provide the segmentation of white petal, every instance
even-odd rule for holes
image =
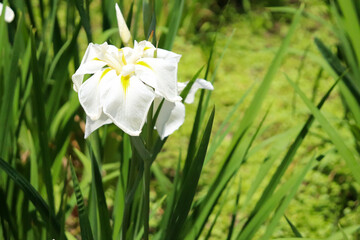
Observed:
[[[184,90],[188,83],[189,82],[179,82],[177,83],[178,89],[178,94],[179,94]]]
[[[85,110],[87,116],[94,121],[98,119],[101,115],[102,111],[100,103],[100,94],[99,83],[102,73],[100,70],[88,79],[80,86],[78,95],[80,103],[84,109],[84,112]]]
[[[15,16],[14,12],[10,7],[6,6],[5,9],[5,21],[9,23],[12,22]],[[0,16],[1,14],[3,9],[3,5],[1,2],[0,4]]]
[[[86,122],[85,130],[85,134],[84,138],[86,138],[94,131],[104,125],[112,123],[111,119],[106,115],[102,113],[99,119],[94,121],[89,117],[87,115]]]
[[[82,85],[83,79],[85,74],[92,74],[98,71],[102,71],[101,70],[106,64],[105,62],[97,60],[91,60],[79,66],[79,67],[75,73],[74,75],[73,73],[72,79],[74,84],[73,87],[75,91],[79,91],[80,86]]]
[[[134,76],[129,79],[129,84],[126,88],[126,93],[121,80],[121,76],[117,76],[114,71],[110,71],[102,80],[100,84],[101,86],[101,100],[104,113],[120,128],[129,135],[135,136],[139,135],[145,122],[149,108],[155,96],[153,90],[140,81],[137,77]]]
[[[130,43],[131,39],[131,35],[129,30],[127,26],[124,18],[117,3],[115,5],[117,20],[119,33],[122,40],[125,46],[126,46]]]
[[[151,49],[155,49],[154,45],[151,42],[144,40],[140,42],[136,45],[137,50],[145,51],[144,50],[146,49],[144,48]]]
[[[177,85],[177,63],[173,61],[167,61],[163,59],[153,58],[141,58],[137,63],[135,69],[135,74],[145,83],[150,86],[154,88],[157,94],[172,102],[181,100],[181,96],[178,96]]]
[[[176,130],[184,123],[185,113],[185,107],[183,103],[181,101],[171,102],[165,100],[160,111],[155,125],[161,139],[163,139],[171,134]],[[154,102],[155,110],[154,112],[156,112],[156,105],[160,104],[161,100],[161,98],[157,98]]]
[[[192,86],[185,100],[185,103],[190,104],[194,102],[195,94],[196,93],[198,89],[203,89],[212,90],[214,89],[212,83],[203,79],[196,79],[196,80]]]
[[[90,43],[85,53],[81,63],[79,67],[72,77],[72,80],[74,84],[74,89],[77,93],[83,81],[83,79],[85,74],[92,74],[100,70],[101,70],[102,67],[106,65],[106,63],[102,61],[96,60],[93,59],[98,59],[103,57],[104,56],[104,52],[106,51],[108,47],[107,43],[105,43],[101,45]]]
[[[168,61],[174,61],[177,63],[180,61],[181,55],[163,49],[157,48],[156,51],[156,58],[159,58],[164,59]],[[144,53],[144,57],[148,57],[153,58],[154,56],[155,48],[149,48],[151,49],[147,49]]]

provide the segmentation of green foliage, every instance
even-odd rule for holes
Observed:
[[[130,137],[112,125],[102,127],[87,140],[83,139],[84,113],[79,106],[77,95],[72,89],[71,75],[79,65],[83,51],[89,42],[101,41],[119,42],[113,0],[99,2],[86,0],[66,1],[9,1],[16,14],[15,22],[8,24],[0,18],[0,169],[0,238],[9,239],[94,239],[194,239],[217,239],[216,231],[222,231],[224,239],[268,239],[279,236],[276,232],[282,220],[286,221],[290,236],[306,236],[303,229],[287,210],[291,203],[300,199],[297,193],[309,194],[317,190],[317,185],[308,182],[306,176],[325,173],[338,165],[325,163],[328,156],[345,159],[346,167],[352,174],[341,172],[349,189],[357,196],[360,169],[359,162],[360,110],[359,106],[360,52],[358,41],[360,34],[358,10],[359,5],[352,1],[339,2],[329,6],[336,23],[335,27],[325,20],[318,21],[335,33],[340,41],[340,54],[336,56],[320,39],[315,42],[325,59],[291,48],[292,39],[304,18],[315,20],[322,19],[307,12],[304,7],[272,9],[294,14],[291,25],[287,28],[281,43],[273,44],[277,49],[262,81],[251,85],[242,96],[234,96],[235,85],[219,82],[218,77],[230,77],[231,64],[222,65],[226,54],[235,55],[230,49],[238,36],[233,30],[223,49],[219,50],[220,42],[227,38],[219,33],[211,35],[211,45],[202,48],[210,50],[206,65],[198,61],[180,75],[191,80],[181,94],[184,100],[192,85],[205,68],[204,78],[215,84],[227,84],[231,94],[219,93],[224,102],[231,98],[230,106],[216,106],[216,116],[213,99],[218,97],[217,93],[202,91],[196,106],[189,106],[188,116],[193,116],[192,126],[182,132],[186,137],[185,144],[178,144],[159,137],[153,127],[159,112],[151,114],[140,137]],[[321,97],[317,107],[289,77],[290,84],[312,114],[300,121],[300,127],[268,133],[268,120],[275,114],[270,107],[263,111],[272,94],[271,87],[279,82],[277,75],[290,53],[302,55],[305,68],[309,58],[334,77],[343,79],[339,83],[347,117],[340,121],[353,133],[355,146],[348,146],[342,134],[323,110],[336,83],[326,92],[320,90],[321,74],[312,76],[317,82],[313,87],[313,100]],[[153,32],[152,41],[161,48],[172,49],[180,32],[183,36],[196,34],[197,26],[210,3],[203,1],[172,1],[145,0],[119,3],[135,40],[148,39]],[[358,237],[359,223],[337,228],[338,219],[331,239]],[[320,135],[321,144],[307,154],[303,154],[303,146],[312,135]],[[256,173],[248,171],[249,163],[253,163],[254,156],[265,159],[256,168]],[[249,1],[242,1],[249,14],[240,16],[256,21]],[[332,202],[335,193],[320,192],[323,197],[332,196],[324,202]],[[171,166],[169,173],[162,166],[164,157]],[[285,117],[286,122],[294,116],[289,111]],[[232,62],[237,69],[241,62],[236,59]],[[209,168],[211,177],[204,178]],[[332,149],[324,152],[325,144]],[[356,201],[352,209],[358,209]],[[178,140],[175,133],[171,138]]]

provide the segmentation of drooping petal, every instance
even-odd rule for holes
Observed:
[[[5,18],[4,16],[5,21],[9,23],[12,22],[15,16],[14,12],[10,7],[6,6],[5,9]],[[0,4],[0,16],[1,14],[3,9],[3,5],[1,2]]]
[[[108,47],[107,43],[101,44],[101,45],[90,43],[85,53],[81,63],[79,67],[72,77],[72,80],[74,84],[74,89],[77,93],[83,81],[83,79],[85,74],[92,74],[102,69],[106,64],[106,62],[100,60],[104,55]]]
[[[115,5],[117,20],[118,28],[121,40],[122,40],[125,46],[128,46],[131,41],[131,34],[127,26],[124,18],[117,3]]]
[[[173,61],[167,61],[163,59],[153,58],[142,58],[136,63],[135,70],[135,74],[139,77],[141,81],[154,88],[156,93],[161,96],[168,100],[173,102],[181,100],[181,96],[178,96],[177,85],[177,63]]]
[[[184,103],[190,104],[194,102],[195,95],[198,89],[202,89],[213,90],[214,88],[211,82],[207,81],[203,79],[196,79],[192,86],[191,87],[189,92],[185,99]],[[183,83],[179,82],[178,84],[178,88],[180,92],[185,88],[188,83],[189,82]]]
[[[114,71],[110,71],[102,80],[100,84],[101,90],[101,100],[104,113],[120,128],[129,135],[138,136],[145,122],[147,114],[151,104],[154,99],[155,95],[151,88],[147,86],[135,76],[127,78],[125,77],[117,76]]]
[[[184,123],[185,115],[185,108],[184,104],[180,101],[172,102],[165,100],[161,108],[157,119],[155,125],[159,135],[161,139],[163,139],[171,134],[176,130]],[[154,106],[155,112],[162,100],[162,98],[156,98],[154,102]]]
[[[84,138],[87,138],[91,133],[99,128],[104,125],[112,123],[111,119],[106,115],[103,112],[99,118],[100,119],[94,120],[96,121],[92,120],[89,116],[86,117],[85,134]]]
[[[99,83],[103,73],[104,72],[98,71],[81,85],[79,89],[78,95],[80,103],[85,111],[87,116],[94,121],[96,121],[101,116],[102,112],[101,106],[100,103],[100,94]]]

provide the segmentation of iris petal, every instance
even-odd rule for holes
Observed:
[[[153,58],[141,58],[137,63],[135,67],[135,72],[138,77],[145,83],[150,86],[154,88],[157,94],[172,102],[181,100],[181,96],[178,96],[177,85],[177,63],[173,61],[167,61],[163,59]]]
[[[105,43],[101,45],[90,43],[85,53],[81,63],[79,67],[75,73],[73,74],[72,79],[74,86],[73,86],[75,91],[78,91],[83,81],[85,73],[86,74],[92,74],[96,72],[101,70],[106,64],[105,62],[100,60],[106,50],[108,46],[107,43]]]
[[[87,138],[91,133],[99,128],[104,125],[112,123],[111,119],[106,115],[103,112],[99,118],[100,119],[94,120],[96,121],[92,120],[88,115],[86,119],[85,134],[84,138]]]
[[[161,139],[163,139],[171,134],[175,131],[183,124],[185,116],[185,107],[183,103],[179,101],[175,102],[170,102],[165,100],[162,106],[160,111],[155,125],[159,135]],[[155,110],[155,112],[157,108],[160,103],[162,98],[156,98],[154,102]]]
[[[196,80],[190,89],[190,90],[185,100],[185,103],[190,104],[194,102],[195,94],[199,89],[213,90],[214,88],[211,82],[207,81],[203,79],[196,79]]]
[[[78,94],[80,103],[84,109],[86,113],[93,121],[97,120],[100,116],[102,112],[101,106],[100,103],[100,90],[98,86],[102,72],[96,72],[93,76],[88,79],[80,86]]]
[[[101,101],[104,113],[120,128],[129,135],[138,136],[145,122],[148,111],[155,96],[153,90],[141,82],[137,77],[133,76],[129,79],[126,89],[126,93],[121,80],[121,76],[117,76],[114,71],[110,71],[103,79],[100,84],[101,86]]]
[[[12,22],[15,16],[14,12],[10,7],[6,6],[5,9],[5,18],[4,16],[5,21],[9,23]],[[1,14],[3,9],[3,5],[1,2],[0,4],[0,16]]]

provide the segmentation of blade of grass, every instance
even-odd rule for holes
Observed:
[[[17,82],[18,84],[18,75],[19,69],[18,65],[24,43],[22,41],[22,33],[24,26],[24,22],[22,17],[20,17],[15,35],[14,43],[12,51],[10,60],[10,64],[4,68],[4,90],[0,107],[0,124],[1,128],[0,133],[0,150],[1,156],[5,150],[5,146],[6,138],[9,135],[10,125],[12,121],[14,98]],[[2,11],[5,11],[5,6]],[[6,45],[4,42],[4,48]],[[4,57],[7,55],[3,55]]]
[[[154,239],[158,240],[159,239],[164,239],[165,235],[165,232],[168,227],[169,222],[170,218],[173,214],[174,206],[175,206],[178,195],[178,189],[180,181],[181,158],[181,151],[179,151],[179,156],[178,158],[176,171],[173,186],[172,184],[172,189],[168,197],[167,198],[167,206],[165,210],[165,212],[162,219],[160,230],[158,235],[156,235]]]
[[[50,210],[44,199],[41,196],[27,180],[20,174],[15,170],[6,162],[0,157],[0,168],[7,173],[7,174],[24,193],[27,198],[32,202],[37,210],[40,214],[44,221],[48,223],[51,229],[50,232],[53,232],[54,236],[59,237],[59,239],[61,235],[60,230],[60,224]]]
[[[344,75],[343,80],[346,85],[350,91],[351,91],[358,103],[359,105],[360,103],[360,90],[359,88],[353,80],[354,79],[351,79],[346,71],[345,67],[342,66],[340,61],[324,44],[320,39],[316,38],[315,37],[315,42],[319,50],[328,63],[334,70],[337,74],[339,76],[340,76]]]
[[[340,7],[344,21],[343,20],[343,25],[350,39],[354,44],[352,45],[357,59],[360,60],[360,46],[358,43],[360,36],[359,17],[359,12],[356,12],[357,8],[356,10],[355,2],[351,1],[337,1]],[[360,62],[356,62],[358,63],[358,67],[360,67]]]
[[[221,64],[226,52],[232,41],[232,39],[235,33],[235,29],[234,29],[231,34],[226,43],[225,46],[222,51],[220,56],[217,60],[215,68],[213,72],[212,71],[212,76],[210,81],[213,85],[214,84],[217,73],[218,70]],[[211,61],[213,53],[215,46],[216,40],[216,36],[213,41],[213,43],[210,55],[207,66],[206,74],[205,75],[205,79],[208,79],[208,75],[210,70]],[[212,96],[212,91],[207,91],[207,93],[205,99],[204,106],[203,104],[204,109],[201,119],[203,119],[205,112],[208,107],[210,100],[211,94]]]
[[[355,225],[342,229],[342,231],[339,231],[331,235],[330,237],[326,238],[326,240],[333,240],[344,239],[342,238],[343,236],[343,232],[345,232],[345,233],[350,235],[360,231],[360,225],[356,224],[358,225]]]
[[[215,134],[213,138],[208,152],[206,156],[205,163],[205,164],[210,160],[217,149],[236,124],[237,121],[233,121],[232,123],[229,123],[230,119],[233,117],[236,112],[236,111],[241,105],[252,89],[253,86],[251,86],[239,100],[234,105],[227,115],[224,120],[221,124],[218,130]]]
[[[101,239],[111,239],[112,234],[110,225],[110,221],[109,214],[107,206],[102,182],[102,178],[100,172],[97,160],[90,144],[87,146],[89,147],[90,155],[92,166],[92,175],[93,181],[95,184],[96,197],[100,222],[100,233]]]
[[[236,220],[236,219],[238,212],[239,203],[241,191],[241,179],[240,177],[240,182],[238,188],[236,196],[235,203],[231,219],[231,222],[229,228],[228,227],[229,231],[227,236],[227,240],[231,240],[233,233],[234,228]]]
[[[228,198],[228,194],[229,194],[230,189],[229,187],[225,193],[224,198],[220,205],[219,209],[216,214],[212,223],[204,239],[207,240],[211,237],[212,230],[214,229],[216,223],[218,218],[222,212],[222,211],[224,207],[227,202]]]
[[[173,1],[173,4],[172,9],[167,21],[168,25],[167,24],[168,31],[165,38],[165,41],[162,47],[167,50],[171,50],[180,25],[181,20],[184,7],[184,0],[179,0],[177,1]]]
[[[144,0],[142,1],[143,19],[144,33],[145,39],[149,39],[149,38],[153,31],[153,39],[155,42],[156,45],[156,30],[155,32],[156,22],[155,3],[155,1],[153,0]]]
[[[298,186],[300,185],[304,178],[306,174],[311,168],[313,164],[314,156],[306,165],[302,170],[295,174],[279,188],[279,190],[275,192],[272,196],[267,199],[256,214],[250,221],[243,229],[237,237],[236,239],[240,240],[251,239],[258,229],[263,225],[265,221],[272,211],[276,209],[280,202],[284,203],[284,199],[291,199],[293,194],[295,194]],[[290,200],[285,200],[286,202]],[[286,204],[281,206],[288,205]],[[273,228],[272,224],[270,224]],[[271,222],[274,223],[275,221]]]
[[[289,166],[293,159],[296,153],[303,141],[305,137],[308,133],[311,126],[314,120],[314,116],[312,114],[306,122],[298,135],[290,147],[282,161],[280,165],[277,169],[272,178],[265,189],[250,216],[249,221],[252,216],[256,214],[257,211],[272,194],[279,183],[286,170]],[[317,107],[320,109],[323,105],[330,94],[336,85],[338,83],[334,83],[320,101]]]
[[[39,71],[37,63],[38,62],[36,52],[35,41],[33,33],[30,34],[31,42],[31,64],[33,80],[32,99],[33,107],[35,111],[35,116],[37,120],[37,130],[38,138],[40,143],[42,166],[42,170],[44,178],[44,181],[47,193],[48,200],[51,211],[53,215],[55,210],[54,203],[54,197],[53,184],[51,174],[51,167],[50,154],[48,144],[49,143],[48,138],[47,132],[48,128],[47,121],[45,113],[44,96],[43,91],[42,93],[44,79],[43,78]]]
[[[315,158],[315,153],[309,162],[309,163],[305,168],[303,174],[289,191],[287,195],[281,203],[267,227],[266,231],[262,238],[265,240],[269,239],[274,231],[284,213],[290,202],[294,197],[307,172],[312,168],[313,163],[315,159],[319,161],[325,156],[321,155]]]
[[[92,42],[92,36],[90,22],[89,17],[85,10],[84,5],[84,0],[75,0],[75,4],[78,11],[79,11],[81,22],[83,26],[86,33],[87,38],[88,42],[88,43]]]
[[[259,87],[248,109],[247,109],[243,118],[239,124],[239,127],[235,133],[227,154],[224,159],[222,169],[211,184],[209,191],[205,198],[203,199],[195,222],[191,224],[193,226],[191,231],[193,235],[189,235],[189,238],[198,236],[199,232],[203,227],[219,197],[227,184],[234,174],[239,168],[242,162],[238,159],[244,159],[244,156],[240,156],[236,153],[244,153],[249,146],[248,143],[251,141],[242,141],[249,127],[251,126],[259,112],[266,96],[269,90],[270,85],[278,69],[285,54],[291,38],[294,33],[297,26],[299,24],[303,7],[301,7],[298,11],[294,18],[288,33],[273,60],[269,69],[263,81]]]
[[[336,130],[332,127],[328,121],[323,115],[311,102],[300,89],[298,86],[296,86],[287,76],[287,79],[292,86],[296,91],[320,124],[325,132],[326,132],[338,150],[340,155],[344,158],[345,161],[352,173],[356,181],[360,184],[360,163],[356,159],[351,151],[345,144],[345,142]]]
[[[297,228],[295,226],[286,216],[285,214],[284,216],[291,229],[295,236],[295,237],[302,238],[303,238],[301,234]]]
[[[78,209],[79,215],[80,226],[81,234],[81,238],[85,240],[90,240],[94,239],[92,233],[90,224],[86,208],[84,202],[79,183],[76,174],[71,158],[68,160],[70,163],[70,168],[72,177],[73,185],[77,202]]]
[[[0,214],[3,227],[3,231],[6,231],[5,230],[5,225],[3,221],[5,221],[8,223],[9,227],[10,230],[15,240],[18,240],[19,238],[18,233],[18,229],[16,229],[15,225],[14,216],[11,216],[8,205],[7,204],[5,200],[6,200],[6,196],[3,190],[3,189],[0,188],[0,203],[2,207],[0,209]],[[4,236],[4,239],[10,239],[10,237]],[[6,235],[5,232],[4,233],[4,235]]]
[[[194,158],[195,161],[192,161],[192,165],[189,167],[189,171],[185,180],[181,184],[179,191],[179,197],[175,205],[173,214],[170,218],[168,227],[164,239],[183,239],[184,236],[180,236],[183,225],[190,210],[193,199],[194,198],[196,189],[202,168],[210,138],[211,131],[215,113],[215,109],[213,109],[206,126],[201,143]]]

